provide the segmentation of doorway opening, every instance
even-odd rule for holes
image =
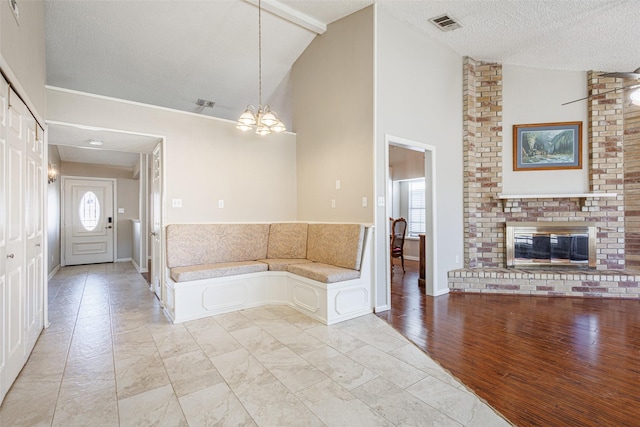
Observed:
[[[386,235],[390,239],[388,247],[391,248],[392,230],[392,219],[403,218],[408,221],[403,252],[404,259],[420,261],[420,274],[415,286],[424,286],[424,292],[428,295],[434,295],[434,287],[437,266],[435,249],[437,240],[437,233],[435,229],[435,147],[402,138],[386,136],[387,170],[387,211],[388,217]],[[389,250],[388,260],[387,289],[387,300],[391,305],[391,271],[394,261]],[[397,259],[394,274],[403,274]]]
[[[161,229],[162,218],[161,203],[154,203],[162,199],[162,165],[159,161],[153,162],[154,151],[163,145],[164,137],[111,129],[90,127],[72,123],[49,122],[48,143],[51,163],[56,163],[56,168],[61,178],[58,185],[51,185],[48,190],[49,210],[49,276],[55,275],[56,266],[110,262],[131,262],[140,273],[147,273],[151,270],[161,271],[161,266],[154,266],[154,259],[161,262],[162,256],[152,256],[161,246],[150,232]],[[108,259],[87,257],[74,258],[78,253],[104,252],[110,243],[112,257]],[[93,188],[95,184],[109,181],[113,184],[110,211],[108,199],[102,200],[107,190]],[[114,242],[91,240],[101,234],[106,237],[112,234]],[[154,291],[162,301],[159,285]],[[76,241],[79,236],[87,238],[85,242]],[[71,237],[70,231],[76,231],[75,237]]]

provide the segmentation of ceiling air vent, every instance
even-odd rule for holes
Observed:
[[[200,106],[204,108],[213,108],[215,104],[215,102],[213,101],[198,98],[197,102],[196,100],[196,105]]]
[[[461,25],[453,18],[449,15],[445,14],[429,19],[430,23],[431,22],[443,31],[451,31],[456,29],[461,28]]]

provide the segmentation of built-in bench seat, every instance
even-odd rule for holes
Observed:
[[[270,224],[170,224],[166,229],[167,276],[166,281],[166,310],[175,323],[265,304],[287,304],[312,317],[329,324],[348,319],[372,312],[371,235],[371,228],[360,224],[309,223],[274,223]]]

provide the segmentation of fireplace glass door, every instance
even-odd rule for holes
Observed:
[[[506,267],[512,267],[525,266],[552,267],[596,268],[597,225],[592,222],[570,221],[541,222],[506,222],[505,228]]]
[[[587,264],[589,259],[589,254],[588,233],[567,233],[563,234],[551,233],[514,232],[514,252],[516,263],[544,263]]]

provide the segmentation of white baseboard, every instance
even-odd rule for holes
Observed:
[[[116,262],[128,262],[132,261],[132,258],[128,257],[130,258],[120,258],[116,259],[115,263]]]
[[[433,296],[435,296],[435,297],[447,294],[450,292],[450,289],[448,288],[444,289],[442,289],[435,292]]]
[[[384,304],[386,305],[378,306],[374,307],[374,312],[376,313],[381,312],[388,311],[390,308],[388,304]]]
[[[60,269],[60,265],[57,265],[48,276],[48,280],[51,280]]]

